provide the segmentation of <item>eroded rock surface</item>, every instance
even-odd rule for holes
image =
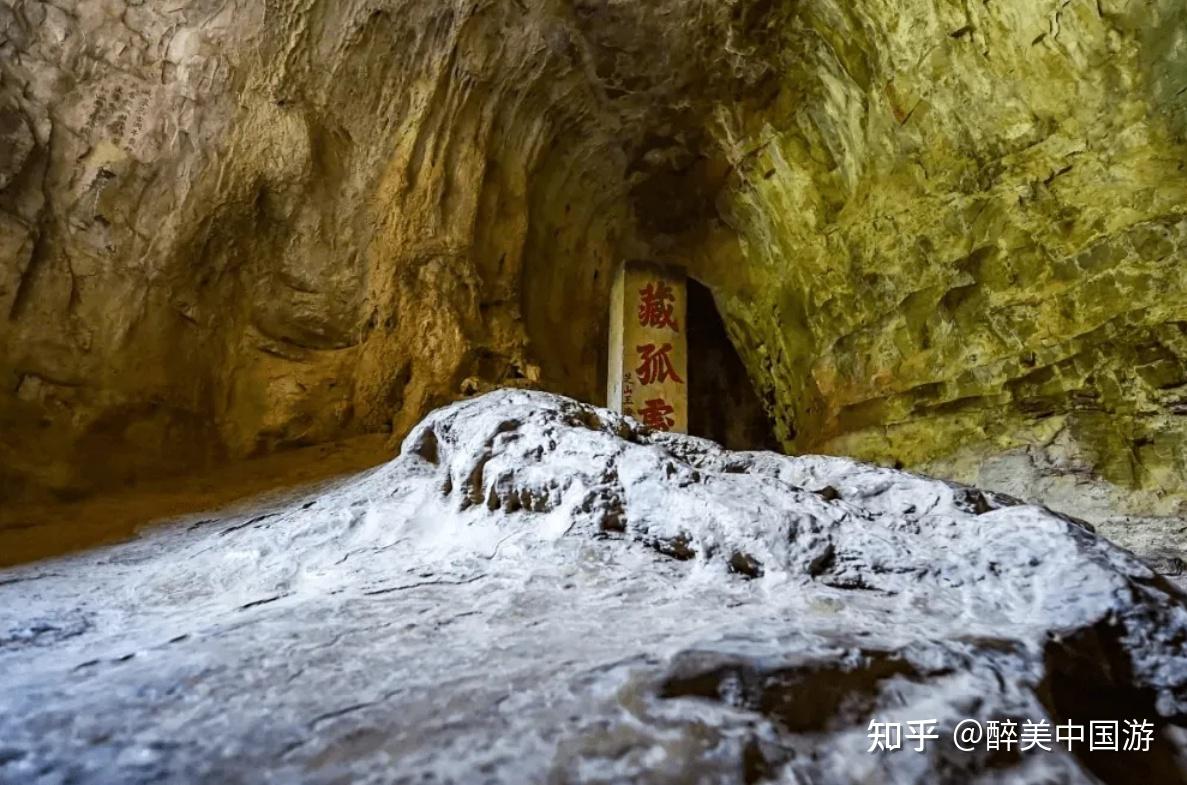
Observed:
[[[1187,460],[1187,280],[1184,275],[1187,192],[1187,15],[1181,2],[1002,0],[978,3],[901,0],[806,0],[771,4],[765,23],[780,29],[779,47],[758,46],[751,53],[772,63],[779,87],[763,105],[719,109],[717,138],[735,169],[718,205],[730,230],[711,243],[689,237],[699,275],[713,285],[752,377],[767,396],[786,447],[900,465],[1068,508],[1114,531],[1136,527],[1135,542],[1158,543],[1168,564],[1182,571]]]
[[[710,80],[741,93],[764,72],[725,48],[735,36],[731,8],[686,0],[628,2],[341,0],[136,3],[122,0],[16,1],[0,5],[0,428],[0,494],[49,490],[67,496],[236,457],[386,430],[402,436],[432,408],[490,386],[541,385],[591,401],[600,395],[606,296],[615,263],[653,253],[632,209],[635,186],[691,155],[682,139],[687,98]],[[711,207],[711,196],[699,193],[677,215]]]
[[[99,552],[0,572],[0,782],[621,783],[818,783],[1187,782],[1187,606],[1181,593],[1139,561],[1070,518],[993,494],[841,459],[726,452],[704,441],[649,432],[604,410],[543,394],[508,390],[438,410],[408,436],[401,458],[324,493],[271,507],[192,517]],[[936,719],[943,734],[961,719],[1151,719],[1157,740],[1153,753],[982,755],[956,752],[948,739],[921,753],[865,754],[872,716],[885,720]]]
[[[383,430],[401,437],[431,408],[490,386],[531,385],[596,402],[600,399],[606,295],[615,263],[639,256],[682,264],[712,289],[732,337],[788,451],[835,453],[920,470],[1072,509],[1183,571],[1187,499],[1187,289],[1182,264],[1187,227],[1187,17],[1179,0],[998,0],[984,4],[923,0],[441,0],[132,3],[125,0],[13,0],[0,6],[0,429],[0,493],[69,496],[213,462]]]

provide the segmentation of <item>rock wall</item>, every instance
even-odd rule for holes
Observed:
[[[7,496],[42,487],[65,495],[212,462],[379,429],[402,434],[429,409],[465,394],[499,385],[537,385],[593,400],[601,395],[606,292],[617,260],[658,254],[651,225],[687,227],[713,206],[694,192],[640,230],[637,202],[666,198],[711,96],[698,85],[719,83],[718,96],[746,92],[754,74],[742,55],[723,50],[737,27],[732,7],[696,1],[548,0],[414,2],[410,0],[183,1],[166,6],[110,0],[16,0],[0,12],[0,315],[0,487]]]
[[[1117,509],[1182,538],[1187,450],[1187,283],[1183,262],[1186,233],[1187,13],[1179,2],[1005,0],[991,3],[805,0],[778,22],[784,38],[776,54],[781,88],[761,110],[718,107],[715,129],[734,171],[718,204],[742,246],[734,257],[723,238],[704,249],[702,277],[714,285],[747,365],[772,404],[781,439],[793,450],[838,453],[922,469],[1046,501],[1103,522],[1124,522]]]
[[[625,257],[682,262],[709,288],[787,450],[835,452],[932,471],[1064,505],[1099,522],[1118,511],[1167,528],[1183,510],[1187,455],[1187,283],[1181,262],[1187,227],[1184,133],[1187,129],[1187,11],[1171,0],[997,0],[993,3],[903,0],[530,0],[182,1],[167,7],[114,0],[15,1],[0,12],[0,360],[0,463],[7,493],[38,486],[68,493],[216,460],[383,429],[402,435],[429,407],[492,385],[532,385],[599,401],[605,300],[614,263]]]
[[[426,411],[480,385],[542,380],[526,349],[531,328],[565,314],[583,322],[590,315],[570,293],[572,270],[603,277],[633,229],[621,200],[623,160],[612,139],[617,123],[589,78],[572,15],[547,3],[409,2],[181,2],[169,6],[94,0],[54,4],[20,0],[0,8],[2,82],[0,171],[0,417],[5,436],[0,460],[10,492],[37,484],[68,492],[211,461],[380,429],[404,431]],[[597,387],[577,370],[590,361],[590,347],[575,329],[537,346],[556,384],[588,397]],[[527,267],[540,288],[525,297],[519,282]]]

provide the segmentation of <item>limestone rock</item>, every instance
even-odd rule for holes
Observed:
[[[1187,233],[1187,13],[1178,0],[1001,0],[977,4],[915,0],[507,0],[343,0],[138,3],[116,0],[10,1],[0,8],[0,439],[0,493],[48,489],[65,496],[217,461],[385,429],[400,437],[431,408],[474,391],[519,384],[600,400],[607,292],[614,264],[629,257],[681,263],[710,288],[786,450],[840,453],[986,485],[1064,506],[1115,530],[1141,521],[1132,541],[1180,562],[1187,495],[1187,282],[1182,261]]]
[[[542,393],[507,390],[436,411],[409,435],[400,459],[313,497],[183,520],[101,551],[0,572],[0,782],[349,782],[819,783],[1187,782],[1187,609],[1183,594],[1136,559],[1071,518],[995,494],[838,458],[727,452],[703,440],[649,432],[606,411]],[[957,752],[950,739],[954,724],[964,718],[1033,720],[1150,719],[1157,740],[1150,754],[1037,752],[997,755]],[[925,750],[867,755],[869,721],[935,719],[941,737]]]
[[[0,140],[3,144],[0,155],[0,190],[2,190],[20,174],[34,147],[34,139],[25,119],[18,111],[10,108],[0,112]]]
[[[784,446],[902,465],[1064,506],[1120,532],[1129,522],[1146,521],[1132,542],[1156,546],[1182,560],[1187,468],[1187,320],[1184,258],[1187,148],[1187,11],[1173,1],[1077,3],[1009,0],[986,3],[807,0],[774,5],[766,20],[783,32],[783,44],[753,53],[778,64],[778,88],[764,105],[721,109],[719,139],[735,169],[718,202],[728,227],[701,253],[698,274],[713,285],[753,378],[769,399]]]
[[[366,432],[404,433],[429,410],[477,386],[541,383],[589,398],[598,390],[597,296],[621,253],[635,244],[632,218],[622,200],[628,160],[621,149],[645,124],[628,120],[647,100],[625,97],[622,108],[610,105],[588,62],[577,13],[548,2],[230,2],[126,3],[122,0],[15,1],[0,8],[0,425],[0,490],[7,495],[47,488],[63,496],[211,463]]]

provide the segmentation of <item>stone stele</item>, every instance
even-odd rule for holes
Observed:
[[[684,433],[688,428],[688,378],[687,297],[684,271],[680,268],[644,262],[628,262],[618,270],[610,298],[610,336],[607,398],[610,408],[637,419],[656,429]]]

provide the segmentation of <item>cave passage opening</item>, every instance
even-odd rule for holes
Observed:
[[[761,450],[782,451],[770,417],[751,380],[743,361],[732,342],[711,290],[690,276],[687,280],[687,305],[689,420],[688,428],[690,435],[710,439],[731,450]]]

